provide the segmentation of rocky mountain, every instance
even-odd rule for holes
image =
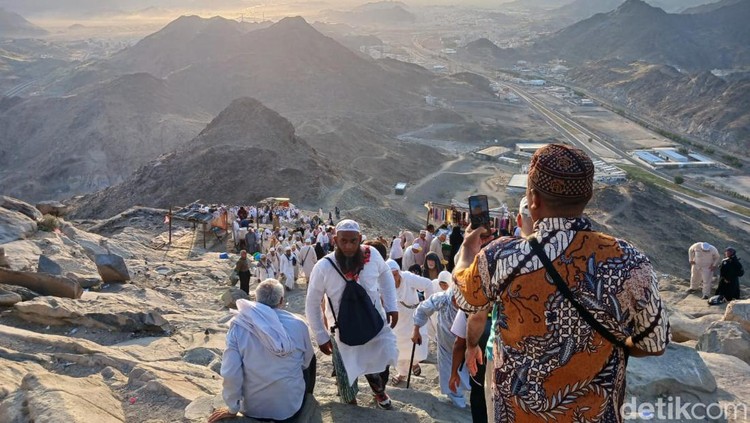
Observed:
[[[198,136],[182,147],[151,162],[141,168],[123,182],[81,199],[77,216],[110,216],[125,208],[140,204],[156,207],[165,207],[188,204],[199,199],[209,202],[240,204],[253,203],[270,196],[287,196],[302,204],[311,204],[318,199],[322,188],[330,184],[337,175],[325,164],[323,159],[308,143],[296,136],[294,128],[290,122],[254,99],[242,98],[234,101],[204,128]]]
[[[416,21],[417,17],[413,13],[408,10],[408,6],[401,2],[383,1],[363,4],[349,11],[328,10],[322,13],[325,20],[331,22],[342,22],[357,26],[393,26],[397,25],[410,24]]]
[[[0,7],[0,38],[17,38],[43,36],[43,35],[47,34],[47,31],[33,24],[18,14],[4,9],[5,8]]]
[[[745,17],[750,15],[750,0],[744,0],[708,13],[685,15],[668,13],[641,0],[627,0],[615,10],[608,13],[600,13],[538,40],[531,46],[515,50],[499,49],[487,49],[487,41],[480,43],[485,48],[479,52],[491,52],[495,61],[503,65],[509,65],[519,58],[540,62],[556,59],[564,59],[574,66],[590,61],[609,59],[616,59],[624,61],[643,61],[659,64],[665,64],[692,71],[737,68],[750,65],[750,29],[745,23]],[[477,47],[471,42],[463,49],[465,54],[478,56],[470,50]]]
[[[612,99],[622,107],[653,118],[679,131],[715,140],[720,145],[735,150],[748,150],[750,144],[750,77],[728,79],[720,78],[707,71],[688,74],[666,65],[656,65],[639,62],[629,64],[612,60],[596,62],[573,70],[567,74],[574,84],[588,89],[602,97]]]
[[[596,14],[609,12],[615,10],[618,6],[622,4],[624,0],[575,0],[573,2],[548,12],[550,19],[553,19],[571,24],[591,17]]]
[[[750,64],[750,32],[742,17],[750,16],[750,0],[745,1],[703,15],[685,15],[669,14],[640,0],[628,0],[615,10],[609,13],[596,15],[537,42],[529,52],[535,56],[563,58],[573,63],[610,58],[616,58],[626,61],[639,60],[670,65],[692,70],[739,67]]]
[[[686,9],[680,13],[687,14],[699,14],[712,12],[720,9],[727,6],[731,6],[742,2],[744,0],[723,0],[716,2],[697,6]]]
[[[0,185],[6,194],[16,195],[32,200],[40,200],[94,191],[118,182],[151,159],[175,148],[196,135],[211,117],[197,111],[171,89],[167,82],[144,73],[128,75],[88,87],[73,95],[52,98],[38,97],[5,100],[0,110]]]

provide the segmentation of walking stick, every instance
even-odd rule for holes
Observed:
[[[412,368],[415,354],[416,344],[417,343],[413,343],[413,344],[410,361],[408,373],[407,382],[406,388],[409,389],[410,384],[410,380],[412,372]]]

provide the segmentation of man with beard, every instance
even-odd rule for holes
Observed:
[[[335,316],[339,317],[341,299],[348,280],[360,284],[367,292],[376,310],[386,322],[380,332],[364,344],[356,346],[348,345],[341,341],[340,331],[336,331],[335,340],[340,358],[346,371],[347,386],[355,389],[358,376],[365,376],[372,390],[378,406],[387,409],[392,407],[390,399],[384,390],[389,377],[390,365],[397,365],[398,351],[395,336],[392,329],[398,323],[395,283],[389,267],[375,248],[361,245],[362,239],[359,224],[351,219],[338,222],[333,240],[335,251],[316,263],[311,273],[306,300],[306,316],[321,351],[327,355],[332,354],[334,347],[329,333],[324,323],[321,307],[324,296],[328,297]],[[334,322],[332,317],[326,321]]]

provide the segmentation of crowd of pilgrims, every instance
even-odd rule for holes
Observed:
[[[470,391],[470,403],[474,421],[487,421],[486,397],[483,386],[483,373],[470,378],[466,367],[459,364],[464,360],[461,354],[454,359],[455,351],[463,352],[463,348],[455,348],[466,336],[466,321],[464,313],[460,313],[453,297],[451,272],[454,265],[454,259],[463,241],[463,232],[468,222],[459,222],[455,225],[443,224],[437,227],[430,223],[421,231],[402,230],[397,235],[370,237],[363,235],[363,243],[376,249],[389,266],[396,283],[399,319],[394,331],[399,351],[397,368],[391,370],[388,382],[395,386],[404,385],[410,369],[412,375],[419,376],[421,372],[420,362],[427,359],[430,341],[436,345],[440,389],[455,406],[462,408],[467,406],[464,393]],[[233,229],[236,249],[242,253],[235,268],[238,274],[241,289],[249,294],[249,281],[253,277],[260,281],[271,279],[279,280],[288,292],[293,290],[297,281],[308,280],[316,263],[334,250],[335,221],[341,218],[338,207],[325,215],[321,209],[311,217],[291,206],[276,208],[236,207],[229,212],[235,215]],[[498,236],[519,235],[521,228],[508,218],[496,232]],[[487,345],[488,337],[483,335],[482,345]],[[491,325],[487,321],[487,336]]]

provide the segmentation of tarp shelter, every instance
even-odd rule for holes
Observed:
[[[452,199],[449,204],[444,204],[432,202],[424,203],[428,211],[426,225],[429,225],[431,220],[438,223],[458,224],[465,227],[470,221],[468,204]],[[490,209],[490,218],[493,220],[494,228],[505,229],[511,232],[514,223],[508,210],[507,206],[504,204],[499,207]]]
[[[194,228],[200,223],[203,231],[203,247],[206,248],[206,241],[205,236],[208,229],[209,224],[213,232],[214,228],[226,231],[228,227],[228,220],[226,208],[213,206],[213,207],[206,206],[196,202],[170,213],[170,218],[191,222]],[[171,219],[170,220],[170,241],[171,239]]]

